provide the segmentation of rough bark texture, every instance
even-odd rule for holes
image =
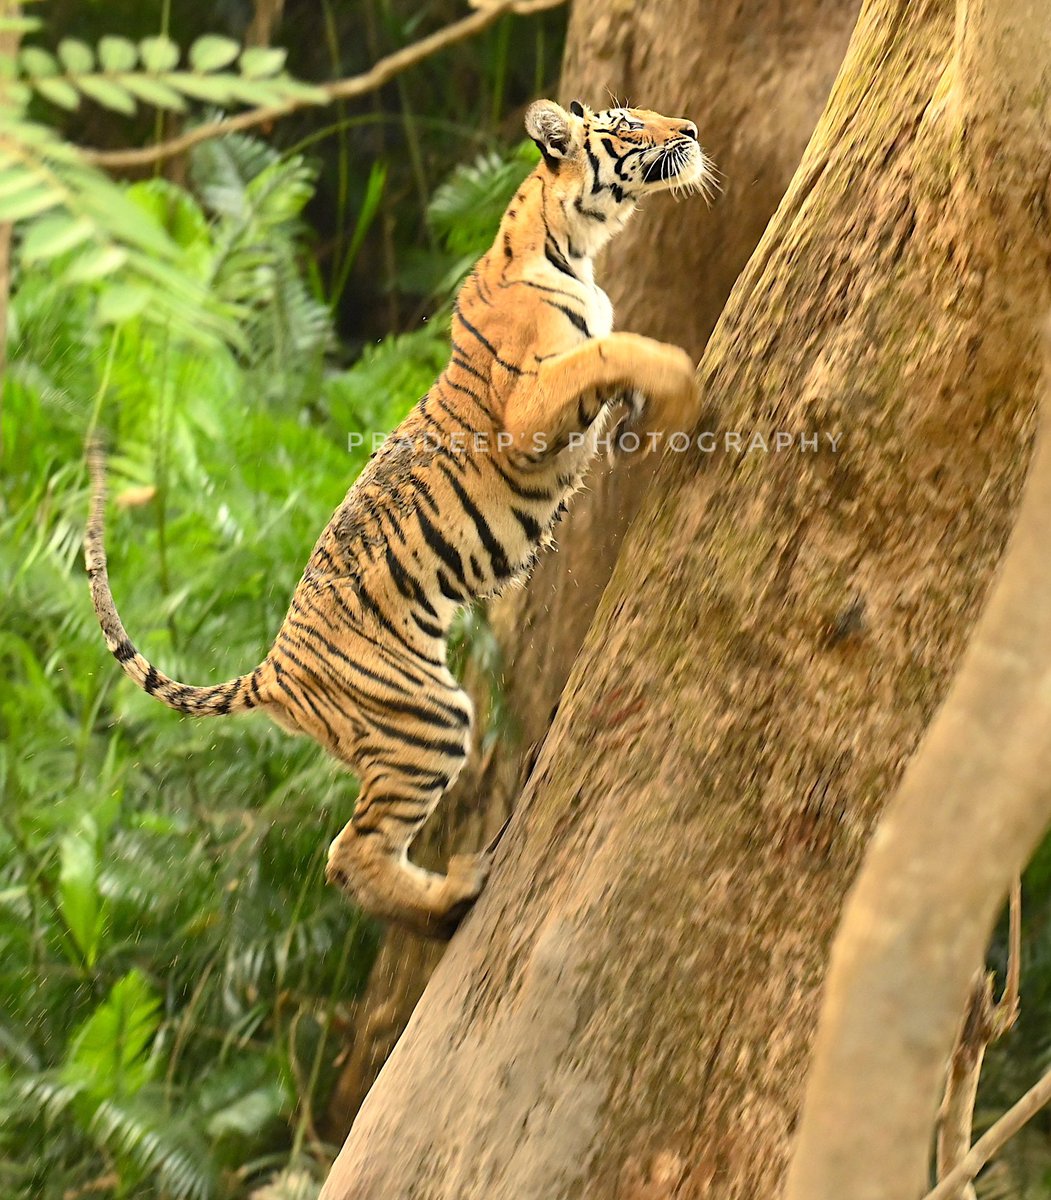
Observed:
[[[940,709],[880,828],[848,903],[834,949],[805,1110],[787,1192],[788,1200],[893,1200],[922,1194],[927,1180],[930,1139],[958,1015],[1013,877],[1025,868],[1051,818],[1051,575],[1051,443],[1046,426],[1004,570],[944,706]],[[954,1200],[974,1192],[962,1186]]]
[[[1027,456],[1036,377],[1035,326],[1051,264],[1047,157],[1029,161],[1001,188],[1000,165],[971,143],[949,101],[955,13],[947,0],[869,0],[832,98],[790,190],[732,295],[700,368],[709,427],[842,433],[838,453],[669,458],[630,532],[486,891],[455,940],[361,1111],[323,1193],[325,1200],[748,1198],[778,1195],[801,1098],[828,951],[843,899],[875,820],[951,679],[1011,526]]]
[[[804,1116],[788,1189],[789,1200],[890,1200],[922,1194],[939,1092],[960,1011],[1012,879],[1023,870],[1051,816],[1047,784],[1051,769],[1051,442],[1046,400],[1040,444],[1023,507],[999,581],[945,704],[939,711],[874,841],[837,938]],[[1047,296],[1051,194],[1051,18],[1045,0],[957,0],[956,40],[945,73],[936,120],[952,134],[953,189],[965,222],[996,221],[996,237],[986,237],[971,265],[982,293],[996,303],[983,338],[1024,339]],[[1005,412],[990,414],[999,425]]]
[[[577,0],[572,11],[561,99],[579,96],[600,107],[611,91],[661,111],[691,115],[701,127],[702,142],[723,174],[723,192],[710,210],[697,201],[684,204],[656,197],[611,248],[598,273],[615,304],[618,326],[680,344],[699,356],[733,285],[791,179],[842,60],[860,0],[754,0],[750,5],[728,5],[715,0],[651,0],[643,5]],[[517,734],[476,752],[436,828],[425,833],[424,857],[439,864],[455,849],[483,845],[502,824],[523,786],[615,562],[621,539],[653,477],[654,464],[622,460],[612,473],[600,469],[559,533],[559,553],[546,555],[528,587],[500,599],[489,615],[503,654],[502,688]],[[393,930],[388,934],[366,992],[350,1016],[354,1033],[329,1111],[329,1131],[341,1138],[414,1008],[443,948]],[[692,32],[676,43],[669,28]]]

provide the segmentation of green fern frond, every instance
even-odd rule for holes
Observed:
[[[482,154],[471,163],[458,165],[435,192],[427,208],[428,223],[451,253],[474,259],[488,249],[501,217],[516,189],[538,161],[539,154],[532,142],[523,142],[509,155],[492,152]]]

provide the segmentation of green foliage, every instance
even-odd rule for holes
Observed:
[[[524,141],[508,154],[491,151],[478,156],[473,162],[457,166],[435,191],[426,209],[427,222],[437,244],[429,250],[407,257],[407,266],[400,276],[400,283],[407,291],[416,291],[434,298],[450,294],[458,287],[479,256],[489,248],[496,227],[515,191],[539,160],[539,153],[532,141]]]
[[[123,207],[164,239],[164,259],[185,290],[239,315],[238,337],[201,347],[183,323],[157,316],[137,279],[117,273],[79,281],[68,273],[74,248],[17,259],[0,454],[0,771],[0,1194],[7,1200],[55,1200],[112,1178],[118,1197],[211,1200],[245,1197],[279,1167],[288,1166],[272,1192],[307,1197],[316,1162],[331,1153],[312,1132],[332,1084],[344,1010],[368,976],[378,932],[322,881],[325,847],[352,812],[355,784],[309,742],[293,740],[261,718],[192,723],[162,709],[121,676],[107,653],[89,605],[79,558],[88,487],[80,455],[87,430],[101,425],[113,450],[108,536],[112,582],[128,626],[145,651],[177,676],[199,683],[224,678],[257,662],[279,624],[310,544],[371,450],[367,434],[393,426],[428,387],[448,355],[442,318],[369,347],[352,367],[337,369],[329,312],[306,277],[303,212],[315,185],[311,164],[237,136],[197,148],[190,163],[191,192],[160,179],[115,187]],[[474,614],[466,624],[460,652],[494,662],[484,623]]]
[[[487,249],[492,241],[493,231],[507,206],[510,196],[539,161],[540,154],[533,141],[522,141],[510,156],[492,151],[479,156],[473,162],[456,167],[447,180],[435,191],[427,210],[429,223],[451,253],[474,260]]]
[[[189,48],[189,69],[177,70],[181,51],[168,37],[152,36],[135,43],[125,37],[106,35],[95,48],[69,36],[58,42],[57,55],[40,46],[25,46],[18,55],[16,77],[5,81],[0,117],[0,220],[20,225],[19,258],[27,267],[61,259],[67,285],[104,280],[118,286],[100,298],[96,316],[102,323],[117,323],[136,313],[149,313],[165,324],[177,323],[183,336],[217,337],[237,345],[237,322],[245,316],[241,307],[177,267],[177,248],[149,206],[130,203],[125,191],[86,161],[82,154],[49,126],[31,118],[28,107],[33,92],[64,109],[76,109],[85,96],[108,110],[131,116],[140,102],[163,109],[186,112],[187,98],[212,104],[268,106],[292,100],[326,102],[326,94],[283,75],[285,52],[262,48],[243,49],[230,38],[205,34]],[[249,199],[265,207],[295,195],[286,171],[272,164],[272,179],[253,178],[256,195]],[[310,193],[308,171],[298,162],[303,202]],[[224,71],[237,59],[239,73]]]
[[[165,36],[150,36],[136,43],[122,36],[104,35],[96,47],[68,36],[58,43],[57,55],[39,46],[26,46],[18,56],[21,82],[60,108],[74,110],[85,97],[111,111],[132,116],[138,104],[185,113],[188,99],[223,105],[241,104],[262,107],[299,99],[325,104],[327,97],[323,90],[298,82],[283,73],[286,54],[283,50],[257,47],[242,49],[239,43],[227,37],[205,34],[194,41],[188,52],[188,69],[177,69],[182,55],[177,43]],[[224,70],[237,62],[238,72]]]

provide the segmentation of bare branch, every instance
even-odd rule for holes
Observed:
[[[358,97],[379,89],[396,76],[448,47],[478,34],[505,14],[529,15],[558,7],[567,0],[501,0],[383,58],[367,71],[359,75],[319,85],[319,90],[326,94],[325,104]],[[275,121],[307,107],[316,107],[316,102],[308,99],[293,99],[281,104],[249,110],[236,116],[202,124],[183,134],[152,146],[131,150],[107,151],[83,147],[82,154],[87,161],[109,169],[121,169],[145,167],[184,152],[201,142]]]
[[[994,1012],[996,1025],[995,1036],[1000,1037],[1014,1025],[1019,1014],[1021,962],[1021,879],[1016,877],[1011,890],[1009,906],[1008,957],[1004,992]]]
[[[1008,960],[1004,993],[998,1003],[993,1003],[993,975],[983,969],[974,978],[966,1012],[961,1023],[947,1073],[945,1094],[939,1116],[937,1143],[937,1179],[942,1181],[950,1177],[968,1153],[972,1138],[974,1111],[983,1063],[988,1046],[1000,1039],[1014,1024],[1018,1018],[1021,952],[1021,880],[1016,878],[1011,890],[1009,914]],[[976,1200],[976,1194],[970,1182],[964,1179],[950,1200]]]
[[[991,978],[988,972],[981,970],[974,978],[967,1008],[961,1023],[947,1074],[945,1094],[940,1112],[936,1152],[938,1180],[946,1179],[965,1157],[971,1145],[974,1110],[980,1077],[986,1050],[991,1039],[993,1008]],[[973,1188],[965,1181],[952,1200],[976,1200]]]
[[[961,1185],[968,1183],[1037,1112],[1051,1100],[1051,1071],[1049,1071],[998,1121],[983,1135],[953,1171],[928,1193],[924,1200],[952,1200]]]

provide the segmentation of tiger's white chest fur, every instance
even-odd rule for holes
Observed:
[[[574,263],[578,276],[575,286],[571,284],[566,290],[575,293],[582,310],[582,315],[590,336],[596,338],[607,336],[613,331],[614,311],[609,297],[595,280],[591,260],[587,258],[583,264]],[[557,279],[558,286],[564,286],[568,281],[564,277]]]
[[[614,313],[612,304],[608,296],[597,284],[593,284],[586,297],[585,318],[588,327],[593,337],[604,337],[613,331]]]

